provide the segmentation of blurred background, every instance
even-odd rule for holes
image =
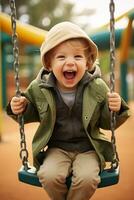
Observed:
[[[20,86],[23,91],[36,76],[41,67],[40,54],[40,46],[48,30],[54,25],[63,21],[70,21],[79,25],[92,39],[97,44],[99,51],[99,55],[98,57],[102,73],[102,77],[109,85],[110,63],[109,55],[110,51],[110,44],[109,21],[110,17],[109,0],[96,0],[92,1],[86,0],[80,1],[82,0],[31,0],[29,1],[23,0],[16,1],[17,21],[17,30],[19,41],[19,64]],[[122,163],[121,165],[123,173],[121,180],[121,184],[115,187],[98,190],[95,199],[100,200],[105,199],[103,195],[106,194],[106,199],[123,200],[133,200],[134,193],[132,189],[134,175],[133,171],[134,163],[134,154],[133,145],[134,137],[132,132],[134,128],[134,0],[115,0],[115,38],[116,54],[115,81],[116,89],[128,103],[131,109],[131,116],[127,123],[117,130],[117,142]],[[11,34],[11,20],[10,18],[11,12],[8,0],[1,0],[0,3],[0,158],[2,165],[0,165],[0,175],[2,178],[0,181],[0,199],[5,200],[23,199],[16,192],[16,187],[23,195],[27,189],[32,200],[39,198],[40,200],[44,199],[48,199],[47,195],[44,197],[42,192],[36,188],[32,189],[30,186],[26,186],[18,182],[16,175],[20,162],[18,154],[19,148],[19,142],[18,125],[6,116],[5,110],[7,103],[15,93],[15,82],[13,62],[13,50]],[[31,143],[37,124],[31,125],[26,125],[26,132],[30,132],[27,137],[31,161]],[[12,190],[8,190],[12,181],[13,181]],[[9,161],[13,157],[13,162]]]

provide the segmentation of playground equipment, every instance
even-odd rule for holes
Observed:
[[[119,47],[120,49],[120,81],[121,85],[120,86],[121,95],[127,102],[128,100],[128,95],[127,80],[126,76],[127,76],[128,65],[127,63],[129,52],[130,46],[134,45],[134,30],[132,24],[132,23],[134,19],[134,9],[129,10],[131,11],[125,13],[117,18],[115,21],[117,21],[121,19],[126,16],[127,16],[128,20],[128,24],[125,30],[121,30],[121,29],[115,31],[115,39],[116,47]],[[109,32],[108,31],[104,31],[108,26],[108,24],[105,24],[107,25],[101,27],[101,28],[97,30],[96,29],[97,33],[92,33],[91,38],[95,41],[98,46],[100,50],[104,50],[109,48],[109,39],[108,41],[109,36]]]
[[[124,32],[122,36],[121,45],[121,50],[120,59],[121,65],[120,63],[121,79],[121,94],[124,98],[127,102],[128,100],[128,92],[126,76],[128,67],[127,60],[128,60],[128,56],[130,45],[132,42],[132,34],[133,30],[132,23],[134,19],[134,12],[129,14],[129,19],[127,27]]]
[[[17,26],[16,30],[18,37],[20,41],[25,43],[27,44],[31,44],[36,46],[40,46],[42,42],[43,42],[47,31],[37,28],[31,25],[25,24],[25,25],[21,23],[18,20],[17,22]],[[12,34],[12,30],[11,25],[10,17],[4,13],[0,13],[0,18],[1,30],[4,32],[9,34],[10,35]]]
[[[19,114],[18,119],[20,127],[21,145],[21,149],[20,154],[22,161],[22,167],[18,174],[20,182],[21,181],[32,185],[41,186],[37,177],[36,172],[33,167],[29,167],[28,162],[28,152],[26,148],[26,145],[24,127],[23,116]],[[106,169],[100,174],[101,180],[99,187],[103,187],[111,185],[118,183],[119,179],[119,163],[118,154],[116,150],[116,146],[115,141],[116,141],[114,133],[115,116],[115,112],[111,112],[111,130],[112,134],[111,141],[113,145],[114,153],[114,159],[112,163],[111,162],[111,167],[110,169]],[[18,45],[18,38],[16,32],[16,11],[15,4],[14,0],[10,0],[11,13],[12,31],[13,46],[14,58],[15,78],[16,82],[16,96],[20,96],[21,94],[19,84],[19,78],[18,74],[19,62],[18,58],[19,54]],[[114,17],[114,2],[111,0],[110,3],[110,45],[110,56],[111,66],[110,64],[111,73],[110,80],[111,86],[110,88],[112,93],[114,90],[114,76],[115,56],[115,46]],[[66,183],[69,189],[71,182],[71,177],[68,177]]]
[[[37,46],[39,49],[39,47],[44,40],[45,36],[47,31],[37,28],[31,25],[25,24],[25,25],[17,21],[17,34],[20,41],[26,44],[31,44]],[[6,89],[6,63],[5,65],[6,60],[4,59],[6,59],[5,54],[6,56],[5,49],[5,45],[1,45],[1,59],[0,59],[2,63],[1,62],[0,75],[0,94],[1,92],[0,99],[0,110],[1,112],[3,106],[4,108],[6,104],[6,96],[7,98]],[[8,36],[12,34],[12,32],[10,16],[7,15],[7,14],[0,12],[0,39],[4,44],[10,41],[11,41],[11,37]],[[9,35],[7,35],[3,33],[7,33]],[[0,121],[0,125],[2,124]],[[1,128],[0,131],[1,133]]]

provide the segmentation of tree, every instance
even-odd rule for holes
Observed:
[[[32,25],[35,21],[37,25],[38,23],[38,27],[44,28],[48,30],[49,29],[54,25],[59,22],[67,20],[71,20],[71,18],[73,14],[72,10],[74,5],[70,3],[66,2],[65,2],[62,0],[57,0],[49,1],[51,0],[46,0],[44,1],[40,1],[40,3],[33,5],[32,4],[30,11],[29,9],[29,13],[31,17],[31,23]],[[36,15],[33,11],[33,10],[37,10],[38,14]]]
[[[70,22],[73,15],[73,10],[74,4],[68,2],[63,0],[29,0],[31,1],[23,0],[16,1],[18,0],[16,0],[15,3],[16,4],[17,18],[21,21],[25,22],[43,29],[48,30],[54,25],[59,22],[67,20],[70,20]],[[10,14],[9,0],[2,0],[2,11],[7,13]]]

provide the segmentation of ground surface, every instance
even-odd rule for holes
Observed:
[[[2,132],[2,141],[0,144],[0,200],[49,200],[49,199],[45,191],[41,188],[36,187],[25,184],[18,181],[17,176],[17,172],[21,165],[19,157],[19,136],[18,125],[4,113],[3,116],[2,127],[3,125]],[[116,131],[117,139],[118,152],[120,157],[120,165],[121,171],[119,184],[111,187],[103,188],[97,190],[92,200],[134,200],[134,104],[131,104],[132,115],[127,122],[123,125]],[[25,128],[26,133],[29,152],[30,156],[29,160],[31,161],[31,142],[33,134],[38,124],[32,125],[26,125]]]

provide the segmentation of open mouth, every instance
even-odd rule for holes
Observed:
[[[65,78],[69,80],[72,79],[74,79],[76,75],[76,71],[64,71],[63,73]]]

